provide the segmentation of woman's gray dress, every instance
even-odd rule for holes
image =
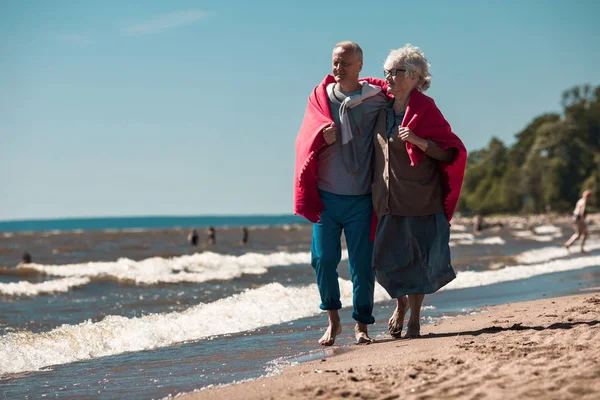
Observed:
[[[449,245],[450,225],[443,210],[441,183],[437,164],[440,159],[446,161],[454,156],[453,152],[441,150],[435,143],[430,141],[426,153],[427,159],[421,161],[419,167],[411,167],[403,142],[396,138],[390,139],[395,135],[404,115],[394,115],[391,104],[381,116],[385,115],[385,125],[380,124],[379,133],[375,132],[375,178],[373,187],[374,206],[379,218],[375,238],[372,264],[377,280],[393,299],[410,294],[427,294],[435,292],[457,277],[451,265],[451,258]],[[388,186],[382,183],[381,176],[377,177],[378,171],[385,176],[388,172],[392,181]]]

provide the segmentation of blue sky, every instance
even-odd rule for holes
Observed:
[[[577,84],[600,84],[599,1],[421,1],[417,2],[243,1],[96,1],[86,0],[58,1],[0,0],[0,219],[50,218],[88,216],[156,215],[268,214],[291,213],[295,138],[310,90],[330,71],[332,45],[341,40],[357,41],[366,53],[362,76],[382,76],[382,64],[389,50],[410,43],[422,47],[432,63],[432,85],[428,91],[470,151],[484,147],[494,135],[511,144],[514,135],[538,114],[560,110],[561,92]]]

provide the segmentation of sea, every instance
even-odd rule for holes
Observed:
[[[327,324],[327,315],[319,309],[319,297],[310,261],[311,225],[295,215],[271,216],[157,217],[101,218],[0,222],[0,399],[94,398],[105,399],[166,399],[220,385],[234,384],[280,373],[283,367],[330,356],[353,349],[352,291],[345,249],[338,269],[343,305],[341,312],[343,331],[333,347],[323,348],[317,342]],[[547,223],[533,227],[515,221],[474,234],[470,224],[453,221],[450,240],[453,264],[458,278],[436,293],[425,297],[422,313],[422,324],[484,311],[492,305],[600,291],[600,228],[591,226],[592,235],[586,243],[587,253],[581,253],[574,245],[570,253],[561,245],[574,230],[569,223]],[[375,324],[368,330],[375,340],[388,339],[387,320],[394,309],[394,302],[378,284],[375,293]],[[189,244],[188,235],[195,228],[200,236],[196,247]],[[207,228],[215,229],[215,243],[209,242]],[[31,263],[19,264],[25,251],[31,256]],[[242,242],[242,228],[248,228],[248,243]]]

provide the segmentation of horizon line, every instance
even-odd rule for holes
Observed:
[[[158,215],[125,215],[117,216],[113,215],[109,216],[80,216],[58,217],[25,218],[15,219],[0,219],[0,224],[5,223],[23,222],[44,221],[71,220],[114,219],[122,219],[145,218],[195,218],[218,217],[272,217],[293,216],[302,217],[292,213],[283,213],[265,214],[261,213],[253,214],[229,214],[220,213],[216,214],[201,214],[197,215],[191,214],[176,214],[168,215],[170,214]]]

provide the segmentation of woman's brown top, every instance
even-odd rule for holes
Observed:
[[[425,155],[429,156],[424,158],[417,165],[412,166],[404,143],[394,131],[398,126],[386,120],[390,113],[384,109],[379,113],[374,130],[374,176],[372,190],[374,209],[378,217],[389,214],[399,216],[423,216],[430,215],[444,211],[441,177],[438,167],[438,161],[451,161],[455,156],[455,149],[442,150],[433,141],[429,141]],[[393,130],[389,133],[391,125]]]

